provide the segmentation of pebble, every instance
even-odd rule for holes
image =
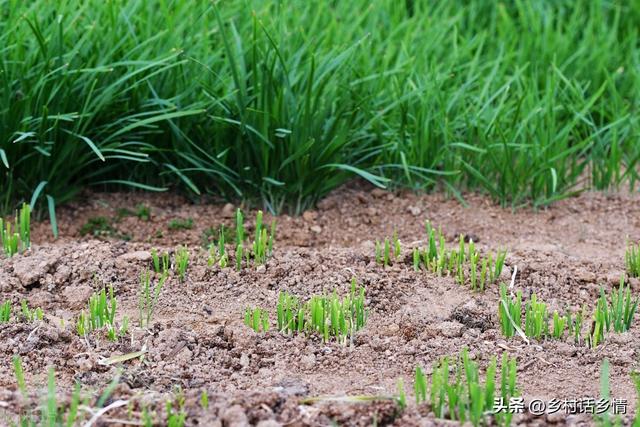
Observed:
[[[233,204],[229,203],[228,203],[223,206],[221,213],[222,218],[233,218],[235,214],[235,208]]]

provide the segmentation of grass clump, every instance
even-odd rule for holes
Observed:
[[[169,271],[170,265],[170,258],[168,252],[163,252],[160,254],[156,248],[151,249],[152,265],[155,273],[164,274]]]
[[[235,261],[236,270],[241,270],[244,258],[245,266],[249,267],[252,262],[256,265],[260,265],[265,264],[268,258],[272,255],[275,236],[275,229],[276,225],[275,220],[272,221],[269,230],[263,223],[263,212],[258,210],[255,222],[255,234],[253,242],[247,247],[245,247],[245,239],[246,237],[244,223],[244,217],[240,209],[236,209],[236,238]]]
[[[31,244],[30,226],[31,216],[31,208],[29,204],[23,203],[21,207],[17,212],[13,224],[9,221],[6,221],[0,216],[0,244],[4,253],[8,257],[23,252],[29,248]]]
[[[142,327],[149,326],[153,316],[160,293],[168,278],[168,272],[165,270],[160,277],[156,284],[152,284],[151,276],[149,270],[144,271],[146,272],[141,273],[140,282],[139,313],[139,326]]]
[[[543,338],[549,335],[548,320],[548,316],[546,303],[539,301],[534,293],[525,305],[525,328],[524,330],[527,337],[539,339]]]
[[[177,249],[175,256],[175,262],[176,268],[180,281],[184,282],[186,276],[186,272],[188,267],[190,254],[186,246],[182,246]]]
[[[81,227],[79,231],[82,236],[89,235],[96,237],[107,237],[115,234],[115,228],[111,224],[110,220],[103,216],[99,216],[97,217],[93,217],[88,219],[86,223]]]
[[[108,299],[105,287],[99,292],[92,295],[89,300],[87,313],[83,310],[80,314],[76,323],[76,330],[81,337],[91,332],[106,327],[108,340],[116,341],[118,337],[124,336],[128,329],[128,318],[124,316],[122,324],[119,329],[115,321],[115,317],[117,306],[117,301],[114,295],[113,286],[109,286]]]
[[[208,266],[212,266],[216,264],[221,268],[227,267],[229,260],[228,254],[226,250],[225,243],[225,232],[221,226],[217,244],[211,243],[209,246],[209,256],[207,262]]]
[[[447,356],[434,366],[431,378],[431,385],[429,395],[431,409],[437,418],[445,418],[457,421],[463,424],[468,421],[474,426],[491,425],[490,413],[495,418],[499,425],[509,425],[513,414],[498,410],[506,407],[510,399],[519,396],[516,382],[517,378],[516,361],[508,358],[507,354],[503,352],[501,367],[499,389],[496,383],[497,365],[495,356],[491,358],[486,371],[484,384],[480,379],[480,372],[478,364],[469,358],[466,347],[457,361],[452,361]],[[416,368],[414,387],[417,405],[426,400],[427,392],[427,382],[421,368]],[[496,402],[500,403],[499,407],[494,406]]]
[[[628,274],[632,277],[640,277],[640,243],[636,244],[629,243],[626,249],[625,254],[625,261],[626,267]]]
[[[620,333],[627,331],[631,327],[638,304],[638,298],[632,299],[630,285],[624,286],[624,277],[621,277],[619,288],[612,290],[610,299],[608,299],[603,289],[600,289],[600,298],[597,300],[590,333],[587,339],[589,346],[595,347],[605,339],[605,334],[612,330],[615,332]]]
[[[189,230],[193,228],[194,224],[194,222],[192,218],[177,218],[170,220],[168,224],[168,228],[171,230]]]
[[[515,296],[507,297],[507,285],[502,282],[500,290],[500,299],[498,309],[498,313],[502,332],[505,337],[513,337],[521,325],[522,292],[518,290]]]
[[[263,332],[268,332],[270,327],[269,315],[268,311],[257,307],[252,309],[248,307],[245,312],[244,321],[245,325],[253,329],[256,333]]]
[[[351,283],[351,289],[349,294],[343,298],[338,297],[335,291],[329,296],[312,296],[306,303],[302,303],[298,298],[285,292],[279,294],[277,309],[277,325],[280,332],[290,334],[295,333],[318,334],[325,343],[333,336],[339,342],[344,344],[353,339],[355,333],[364,327],[367,321],[368,313],[365,307],[365,288],[358,287],[354,278]]]
[[[483,291],[488,284],[495,283],[502,273],[506,256],[506,250],[499,250],[495,255],[491,253],[483,257],[476,248],[473,239],[466,243],[464,235],[460,235],[457,247],[453,249],[447,247],[444,235],[441,229],[435,229],[428,220],[426,223],[427,243],[425,248],[414,248],[412,254],[413,268],[417,271],[423,268],[439,275],[447,274],[454,276],[459,284],[469,284],[472,290],[478,290]]]
[[[43,313],[42,308],[38,307],[34,309],[29,308],[26,300],[21,300],[21,315],[23,320],[27,322],[42,321],[43,319]]]
[[[11,313],[11,302],[9,301],[5,301],[4,303],[0,304],[0,323],[5,323],[10,321]]]
[[[385,238],[382,243],[378,240],[376,240],[375,247],[375,259],[376,263],[384,266],[384,267],[388,266],[393,262],[397,262],[401,255],[401,243],[399,239],[396,230],[391,239]]]

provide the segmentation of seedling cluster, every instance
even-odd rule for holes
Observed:
[[[550,317],[546,304],[538,299],[534,293],[525,305],[524,322],[524,330],[522,330],[522,294],[519,290],[513,295],[507,295],[507,286],[502,283],[498,311],[502,332],[507,337],[511,337],[517,334],[538,340],[548,338],[563,339],[566,330],[568,336],[572,336],[578,345],[582,340],[582,330],[585,307],[573,316],[570,312],[560,315],[556,310]],[[612,290],[610,303],[602,289],[594,311],[592,325],[584,340],[590,347],[595,347],[604,340],[605,334],[611,330],[618,333],[626,331],[630,328],[638,303],[638,299],[632,300],[630,286],[624,287],[624,278],[621,278],[619,289]],[[552,323],[551,330],[549,326],[550,319]]]
[[[115,341],[119,337],[124,336],[128,329],[128,318],[124,317],[122,324],[118,329],[115,320],[117,302],[113,292],[113,287],[110,285],[108,299],[105,288],[91,296],[88,303],[88,312],[82,311],[79,316],[76,323],[76,329],[79,335],[84,336],[88,333],[106,327],[108,340]]]
[[[268,332],[270,327],[269,315],[268,311],[258,307],[254,308],[247,308],[245,312],[244,323],[251,328],[256,332]]]
[[[186,276],[186,272],[189,264],[189,259],[190,255],[188,250],[186,246],[182,246],[177,249],[175,256],[176,271],[181,282],[184,282]]]
[[[297,297],[285,292],[280,292],[276,309],[277,317],[277,331],[289,335],[297,333],[302,333],[307,335],[316,334],[320,336],[325,343],[333,337],[339,342],[344,344],[353,339],[354,334],[365,326],[369,312],[365,307],[365,289],[357,285],[354,278],[351,283],[350,293],[341,299],[335,290],[331,295],[314,295],[308,301],[303,302]],[[248,308],[245,312],[245,324],[257,332],[261,330],[266,332],[270,328],[268,311],[258,308]]]
[[[350,294],[341,299],[335,291],[329,296],[313,296],[305,303],[301,303],[299,299],[284,292],[280,292],[277,308],[277,314],[278,330],[286,334],[299,333],[311,334],[315,333],[321,336],[324,342],[329,341],[330,337],[335,337],[339,343],[345,344],[353,338],[354,334],[365,326],[368,314],[364,306],[365,300],[365,289],[357,286],[354,278],[351,283]]]
[[[207,261],[209,268],[216,264],[221,268],[227,267],[229,261],[228,254],[225,247],[225,236],[224,229],[225,228],[221,227],[219,233],[219,238],[217,244],[210,243],[209,248],[209,256]]]
[[[4,303],[0,304],[0,323],[4,323],[9,322],[11,315],[11,305],[10,301],[5,301]]]
[[[429,393],[431,408],[437,418],[446,418],[458,421],[463,424],[469,420],[474,426],[485,425],[492,425],[487,415],[494,413],[494,402],[508,403],[511,398],[519,396],[519,392],[516,385],[517,375],[516,362],[515,358],[509,359],[505,352],[502,357],[499,390],[495,382],[497,370],[496,358],[492,357],[487,368],[484,383],[480,380],[478,363],[471,360],[465,347],[459,359],[453,362],[447,356],[434,366],[431,378],[431,385]],[[417,405],[427,400],[427,380],[422,369],[418,366],[415,371],[414,384],[414,392]],[[509,425],[513,414],[505,411],[493,415],[499,425]]]
[[[29,322],[39,321],[43,320],[43,310],[39,307],[33,309],[29,309],[27,301],[23,300],[21,302],[21,314],[24,321]]]
[[[375,259],[376,263],[384,266],[384,267],[388,266],[393,262],[397,262],[401,256],[401,245],[400,241],[398,237],[397,231],[394,231],[393,237],[390,239],[386,237],[382,243],[378,240],[376,240],[375,249]]]
[[[636,244],[629,243],[626,250],[625,255],[625,261],[626,267],[628,274],[632,277],[640,277],[640,243]]]
[[[144,327],[149,325],[152,319],[160,293],[168,278],[168,274],[167,270],[164,271],[156,283],[153,285],[150,272],[147,270],[141,274],[140,281],[139,316],[139,326]]]
[[[503,268],[506,256],[506,250],[499,250],[496,254],[490,253],[485,257],[481,256],[472,240],[466,243],[465,238],[461,235],[456,249],[447,248],[446,241],[441,229],[436,230],[427,220],[426,224],[427,244],[426,248],[413,248],[412,258],[414,270],[418,271],[423,268],[439,275],[448,274],[454,276],[460,285],[468,283],[473,290],[484,290],[487,284],[495,283],[500,276]]]
[[[169,220],[168,227],[171,230],[189,230],[193,228],[194,223],[192,218],[188,218],[184,219],[180,218]]]
[[[30,223],[31,209],[29,204],[24,203],[16,214],[13,225],[10,221],[6,221],[0,216],[0,244],[4,253],[8,257],[23,252],[30,247]]]
[[[169,271],[170,265],[170,258],[168,253],[164,252],[160,254],[157,249],[153,248],[151,251],[152,262],[153,268],[156,273],[161,273],[163,274]]]
[[[271,226],[269,232],[263,223],[263,211],[257,211],[255,226],[255,236],[253,242],[247,247],[244,246],[245,235],[244,218],[240,209],[236,210],[236,244],[235,255],[236,269],[239,270],[242,268],[242,261],[244,257],[246,267],[250,266],[252,259],[254,264],[259,265],[265,264],[267,259],[272,256],[273,247],[275,236],[275,220],[271,222]]]

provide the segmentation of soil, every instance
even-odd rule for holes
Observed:
[[[35,407],[45,397],[48,367],[54,367],[60,400],[69,402],[74,383],[80,383],[90,405],[114,379],[115,389],[104,405],[123,400],[128,404],[104,413],[96,425],[140,425],[143,409],[153,414],[158,425],[166,423],[165,401],[183,399],[188,425],[226,426],[407,425],[456,425],[433,417],[428,404],[414,405],[412,395],[413,371],[418,364],[428,372],[442,356],[458,354],[465,346],[484,369],[492,356],[506,352],[517,359],[519,388],[525,400],[600,397],[600,367],[604,358],[610,361],[611,396],[629,400],[624,424],[630,423],[637,402],[631,373],[638,368],[640,331],[636,323],[624,334],[608,334],[605,342],[593,350],[570,339],[525,342],[519,338],[503,338],[497,316],[498,286],[493,284],[484,292],[473,292],[450,277],[412,271],[408,248],[423,244],[425,219],[442,228],[450,242],[462,233],[475,241],[481,251],[509,249],[502,280],[508,283],[517,265],[516,287],[527,298],[533,293],[549,304],[551,311],[592,307],[602,286],[608,292],[624,273],[624,254],[626,239],[640,240],[640,199],[639,195],[586,193],[539,211],[503,209],[480,195],[465,195],[467,207],[445,196],[385,192],[350,183],[300,217],[278,216],[274,254],[265,266],[242,269],[208,267],[205,246],[210,239],[207,229],[233,225],[234,205],[192,203],[175,195],[123,194],[86,194],[82,200],[58,210],[59,239],[53,240],[48,222],[36,223],[32,229],[34,245],[27,253],[0,260],[0,301],[11,300],[17,313],[21,299],[45,312],[44,322],[12,322],[0,324],[0,425]],[[323,342],[316,337],[288,336],[272,331],[258,334],[242,323],[246,306],[261,306],[274,313],[278,292],[284,289],[303,298],[335,290],[345,294],[352,277],[365,286],[369,320],[350,346]],[[150,265],[150,248],[172,251],[180,244],[188,244],[192,257],[184,284],[173,274],[159,297],[158,306],[149,328],[138,328],[139,274]],[[131,320],[128,334],[115,342],[108,341],[103,330],[81,337],[75,332],[75,320],[91,294],[111,283],[118,300],[118,322],[126,315]],[[374,261],[374,241],[391,235],[396,229],[408,258],[384,269]],[[514,425],[593,425],[591,415],[568,415],[563,412],[550,415],[517,414]],[[403,376],[410,404],[402,413],[393,400],[357,403],[326,399],[305,404],[304,397],[394,396],[399,378]],[[12,366],[13,356],[21,355],[31,399],[25,399],[18,390]],[[97,216],[107,218],[108,228],[81,236],[83,225]],[[107,357],[145,350],[145,357],[105,366]],[[169,230],[170,220],[192,218],[192,229]],[[141,204],[150,208],[150,218],[142,219],[130,214]],[[205,410],[199,401],[204,389],[210,402]],[[640,292],[640,281],[629,279],[634,293]],[[244,210],[248,223],[256,212]]]

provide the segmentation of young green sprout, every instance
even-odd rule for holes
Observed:
[[[128,329],[128,318],[124,317],[119,332],[116,326],[115,317],[117,302],[113,292],[113,287],[109,286],[109,298],[104,288],[98,293],[94,293],[90,298],[88,304],[88,313],[83,310],[80,314],[76,323],[76,329],[79,335],[84,336],[89,332],[103,328],[107,328],[107,338],[114,342],[120,336],[124,336]]]
[[[43,311],[39,307],[35,309],[30,309],[26,300],[21,300],[21,311],[22,317],[26,322],[43,321]]]
[[[0,217],[0,246],[7,257],[23,252],[29,248],[31,243],[30,234],[30,225],[31,209],[29,204],[23,203],[20,209],[17,213],[13,224]]]
[[[395,229],[392,238],[385,238],[382,243],[377,239],[375,243],[375,259],[376,263],[386,267],[392,264],[392,262],[397,262],[401,255],[401,244],[397,232]]]
[[[228,264],[228,255],[226,251],[225,244],[225,235],[222,226],[220,229],[218,242],[217,245],[213,244],[213,243],[209,245],[209,251],[208,266],[210,267],[217,263],[220,268],[225,268]]]
[[[548,321],[547,308],[545,303],[537,300],[536,294],[533,294],[527,303],[525,309],[525,333],[527,337],[539,339],[546,337],[548,334]]]
[[[356,280],[352,279],[350,293],[342,299],[338,297],[335,291],[329,296],[312,296],[307,303],[301,304],[299,300],[285,292],[280,292],[277,308],[278,331],[285,333],[303,332],[318,334],[325,342],[334,337],[341,343],[345,345],[353,340],[354,334],[366,325],[368,313],[364,306],[365,300],[364,288],[357,287]]]
[[[180,219],[182,218],[179,218],[175,219],[169,220],[168,227],[171,230],[188,230],[193,228],[193,220],[192,218]]]
[[[502,282],[500,290],[500,299],[498,309],[499,318],[503,335],[508,338],[514,336],[517,330],[521,325],[521,319],[522,293],[519,289],[515,297],[507,297],[507,285]]]
[[[414,378],[414,392],[416,403],[416,405],[426,401],[427,395],[427,384],[426,377],[421,367],[420,366],[416,366]]]
[[[401,412],[405,410],[407,404],[406,399],[406,394],[404,388],[404,382],[402,378],[398,378],[397,383],[397,396],[395,400]]]
[[[11,305],[10,301],[5,301],[4,303],[0,304],[0,323],[4,323],[9,322],[11,315]]]
[[[267,311],[258,307],[252,309],[248,307],[245,311],[245,315],[244,320],[245,325],[253,329],[256,333],[263,332],[268,332],[270,327],[269,315]]]
[[[510,359],[503,352],[499,389],[496,384],[497,365],[495,356],[491,358],[486,371],[484,385],[480,380],[480,372],[478,364],[469,358],[466,347],[457,361],[452,364],[447,356],[433,367],[430,397],[431,408],[437,418],[446,418],[458,421],[462,424],[468,421],[475,427],[485,423],[485,417],[489,414],[493,414],[500,425],[509,425],[512,414],[500,412],[495,412],[494,404],[497,400],[503,405],[511,399],[519,394],[516,385],[516,364],[515,359]],[[421,386],[415,388],[421,395],[416,399],[422,401],[425,395],[423,391],[427,387]]]
[[[166,271],[162,274],[157,283],[153,286],[150,273],[147,269],[145,272],[141,273],[140,282],[139,313],[139,326],[142,327],[149,326],[158,301],[159,295],[168,278],[168,272]]]
[[[239,208],[236,213],[236,241],[235,260],[236,270],[241,270],[243,257],[248,268],[251,264],[251,260],[256,265],[260,265],[265,264],[268,258],[272,256],[276,226],[275,221],[272,221],[269,230],[263,223],[263,211],[257,211],[255,230],[255,236],[253,242],[248,247],[244,247],[245,231],[243,222],[244,218]]]
[[[553,331],[552,336],[556,339],[562,339],[564,335],[564,332],[568,322],[568,318],[564,316],[560,316],[557,311],[554,311],[553,316]]]
[[[629,243],[626,249],[625,254],[625,261],[626,267],[628,274],[632,277],[640,277],[640,243],[635,244]]]
[[[189,262],[189,252],[186,246],[182,246],[177,249],[175,256],[176,269],[178,274],[178,276],[181,282],[184,282]]]
[[[155,247],[151,251],[152,262],[153,268],[156,273],[161,273],[163,274],[169,270],[170,265],[170,261],[169,254],[166,252],[164,252],[161,255]]]

